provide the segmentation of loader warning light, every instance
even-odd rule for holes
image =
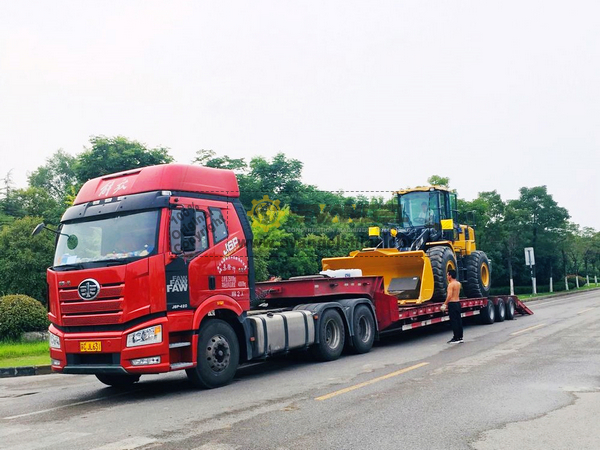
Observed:
[[[380,235],[380,228],[376,226],[371,226],[373,227],[369,227],[368,231],[369,237],[379,237]]]

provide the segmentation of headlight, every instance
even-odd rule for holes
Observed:
[[[49,346],[50,348],[59,349],[61,348],[60,339],[59,337],[51,333],[49,333]]]
[[[158,343],[162,342],[162,325],[157,325],[150,327],[128,334],[127,337],[127,347],[132,347],[150,344]]]

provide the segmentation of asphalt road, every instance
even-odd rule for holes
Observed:
[[[302,358],[277,360],[240,369],[233,384],[210,392],[190,389],[183,373],[144,377],[131,391],[124,392],[103,386],[93,376],[44,375],[0,380],[0,449],[200,449],[204,450],[255,449],[469,449],[600,449],[600,311],[600,290],[563,297],[527,303],[536,314],[490,325],[467,325],[464,344],[446,345],[451,333],[446,326],[385,339],[366,355],[345,356],[330,363],[314,363]]]

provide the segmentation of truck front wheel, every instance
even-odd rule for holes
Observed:
[[[211,389],[225,385],[231,382],[236,372],[239,362],[239,345],[237,337],[233,329],[227,322],[217,319],[213,319],[202,325],[198,337],[197,363],[196,367],[186,370],[187,375],[191,383],[196,387]]]
[[[126,374],[96,374],[97,379],[101,382],[107,385],[114,387],[123,388],[128,387],[132,385],[140,379],[140,375]]]
[[[333,309],[327,309],[321,316],[317,330],[319,343],[314,344],[311,348],[311,352],[315,358],[320,361],[331,361],[339,358],[344,348],[345,336],[345,331],[344,324],[338,312]]]

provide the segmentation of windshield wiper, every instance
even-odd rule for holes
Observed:
[[[105,266],[114,266],[123,265],[131,262],[128,257],[123,259],[106,261],[104,263]]]
[[[63,264],[58,266],[54,266],[52,270],[59,271],[80,270],[81,270],[85,268],[82,263],[75,263],[73,264]]]

